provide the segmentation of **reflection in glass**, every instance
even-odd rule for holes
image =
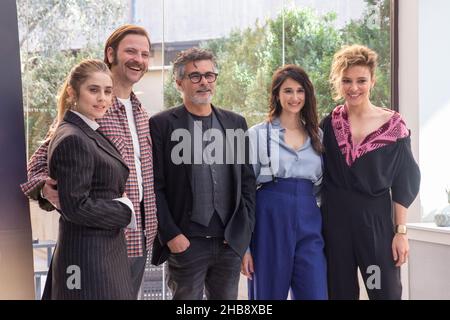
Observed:
[[[379,52],[379,71],[377,75],[377,85],[371,98],[377,105],[390,107],[391,87],[390,66],[390,1],[385,0],[371,1],[366,0],[354,1],[245,1],[217,2],[198,0],[188,7],[176,7],[174,1],[165,1],[164,27],[165,65],[173,60],[177,52],[192,46],[199,46],[210,49],[217,55],[220,75],[213,103],[245,115],[250,126],[261,121],[267,116],[268,88],[271,80],[269,75],[284,62],[298,64],[305,68],[315,85],[320,116],[326,115],[336,104],[331,98],[328,78],[332,56],[344,44],[358,43],[367,45]],[[181,104],[181,98],[174,85],[171,75],[168,71],[165,75],[164,96],[164,108]]]
[[[48,128],[56,114],[55,108],[57,91],[69,69],[84,57],[103,57],[103,44],[112,30],[124,23],[134,23],[145,27],[149,32],[152,46],[149,70],[141,81],[135,86],[134,91],[150,114],[180,104],[181,98],[172,80],[170,65],[179,52],[193,46],[199,46],[213,50],[217,58],[220,76],[217,80],[217,88],[213,103],[221,107],[230,109],[245,116],[249,126],[264,120],[268,110],[268,90],[273,71],[284,63],[292,63],[300,65],[308,72],[315,86],[320,116],[326,115],[336,104],[331,98],[328,80],[330,65],[334,52],[344,44],[357,43],[367,45],[379,53],[379,64],[376,87],[370,99],[378,105],[390,107],[391,88],[390,33],[391,26],[390,15],[391,9],[389,0],[226,0],[114,0],[93,2],[88,0],[62,1],[17,0],[22,64],[22,74],[27,143],[27,157],[31,155],[45,137]],[[39,216],[37,206],[32,204],[32,213],[34,237],[45,239],[56,239],[56,219],[48,215]]]

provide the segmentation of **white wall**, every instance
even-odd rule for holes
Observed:
[[[419,101],[420,148],[420,162],[422,174],[421,195],[421,202],[424,216],[428,215],[431,211],[446,204],[447,200],[445,189],[450,187],[450,84],[450,33],[450,0],[419,0],[419,88],[420,92]]]
[[[409,233],[410,243],[410,253],[408,266],[409,268],[409,298],[412,300],[421,299],[450,300],[450,282],[448,278],[448,267],[450,264],[450,228],[438,228],[432,223],[427,224],[421,223],[422,224],[410,225]]]
[[[406,122],[408,127],[411,131],[412,147],[415,159],[419,162],[419,120],[418,116],[419,110],[419,95],[418,72],[418,4],[418,0],[399,0],[399,110]],[[421,218],[420,203],[420,195],[408,210],[408,222],[419,222]],[[403,300],[409,298],[409,277],[408,263],[402,267]]]
[[[133,89],[139,99],[149,114],[151,116],[160,111],[164,110],[164,93],[163,89],[164,83],[164,79],[172,74],[168,68],[155,67],[150,69],[139,82],[135,85]]]
[[[408,127],[411,131],[412,149],[416,160],[420,163],[419,144],[419,97],[421,93],[419,89],[419,20],[419,0],[399,0],[399,110],[406,122]],[[408,222],[418,222],[421,220],[420,199],[420,194],[408,211]]]
[[[447,200],[445,188],[450,188],[450,129],[450,64],[448,60],[450,56],[450,20],[447,16],[450,12],[450,0],[400,0],[399,33],[399,94],[400,110],[412,132],[412,141],[414,154],[420,165],[422,177],[420,195],[410,210],[408,222],[418,222],[424,219],[432,222],[432,212],[446,204]]]
[[[446,197],[443,188],[450,183],[449,153],[450,125],[450,65],[447,61],[450,57],[450,20],[447,16],[450,12],[450,2],[446,0],[399,0],[399,109],[412,132],[412,144],[414,156],[419,162],[422,178],[420,195],[408,212],[408,222],[420,222],[423,215],[445,203]],[[402,268],[402,280],[404,287],[404,298],[419,299],[428,299],[433,298],[442,299],[448,296],[448,280],[443,274],[450,258],[449,246],[442,246],[442,242],[436,241],[436,237],[444,238],[447,244],[449,234],[444,234],[437,228],[428,227],[431,231],[420,231],[410,227],[410,263]],[[418,232],[424,233],[421,237],[416,236]]]

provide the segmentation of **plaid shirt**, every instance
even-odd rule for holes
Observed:
[[[137,230],[126,229],[125,234],[127,242],[128,256],[133,257],[142,256],[143,252],[142,233],[142,226],[140,210],[139,193],[135,164],[133,144],[126,115],[125,107],[115,96],[112,105],[103,118],[97,120],[100,126],[99,130],[112,141],[121,154],[130,169],[130,173],[124,191],[133,204],[136,215]],[[143,198],[145,213],[145,228],[144,233],[146,237],[146,248],[150,250],[157,231],[156,204],[155,199],[154,188],[152,152],[152,144],[148,122],[149,117],[134,93],[131,93],[131,102],[137,130],[141,154],[141,163],[143,186]],[[41,207],[48,210],[53,209],[39,197],[39,192],[45,181],[48,176],[47,159],[48,141],[38,148],[31,158],[28,164],[28,181],[21,185],[22,190],[26,195],[32,199],[40,201]]]

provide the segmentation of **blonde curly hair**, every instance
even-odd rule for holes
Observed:
[[[353,66],[365,66],[369,69],[372,79],[375,80],[375,74],[378,56],[376,52],[365,46],[356,44],[354,45],[348,45],[343,47],[334,55],[329,80],[332,87],[333,97],[335,101],[339,100],[343,98],[341,91],[341,83],[343,72]]]

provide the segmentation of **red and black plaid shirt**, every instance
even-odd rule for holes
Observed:
[[[139,192],[132,139],[126,115],[125,106],[114,96],[113,104],[103,118],[97,120],[100,126],[99,130],[112,141],[121,154],[130,169],[130,173],[124,191],[133,204],[136,215],[137,230],[126,229],[125,234],[127,242],[128,256],[133,257],[143,255],[141,211],[139,199]],[[156,202],[155,200],[152,153],[152,144],[148,122],[149,117],[134,93],[131,93],[131,102],[137,130],[141,154],[141,162],[143,190],[143,198],[145,213],[145,225],[146,247],[150,250],[157,231]],[[41,187],[48,176],[47,159],[48,142],[38,148],[31,158],[28,164],[28,181],[20,186],[25,194],[29,197],[37,187]]]

